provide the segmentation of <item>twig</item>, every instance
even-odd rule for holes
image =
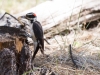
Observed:
[[[72,53],[71,43],[69,46],[69,51],[70,57],[75,67],[78,68],[77,64],[76,63],[73,58]]]
[[[10,14],[6,12],[4,14],[0,19],[0,20],[7,14],[11,16],[12,17],[22,25],[24,26],[24,25],[20,20],[20,18],[17,19],[17,18]]]

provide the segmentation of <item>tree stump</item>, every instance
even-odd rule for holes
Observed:
[[[29,48],[28,44],[25,42],[27,37],[26,38],[26,33],[20,29],[18,28],[11,27],[5,26],[0,26],[0,75],[21,75],[25,73],[27,73],[27,75],[33,75],[31,65],[32,67],[31,63],[31,59],[32,57],[31,50]]]

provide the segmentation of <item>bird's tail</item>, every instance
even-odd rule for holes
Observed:
[[[39,43],[38,43],[35,51],[34,52],[32,59],[32,63],[39,49]]]
[[[40,47],[40,49],[42,54],[44,55],[44,39],[39,39],[38,42],[36,49],[34,52],[32,59],[32,63],[34,59]]]
[[[39,46],[42,54],[44,55],[44,39],[40,39],[39,42]]]
[[[47,43],[47,44],[51,45],[50,44],[44,37],[44,39]]]

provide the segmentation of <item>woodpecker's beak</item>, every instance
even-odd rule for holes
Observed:
[[[27,19],[26,16],[21,16],[19,17]]]
[[[29,20],[31,19],[25,16],[20,16],[20,17],[25,19]]]

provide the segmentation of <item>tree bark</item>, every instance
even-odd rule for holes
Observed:
[[[32,70],[31,66],[32,68],[31,60],[32,56],[31,52],[32,53],[30,49],[29,48],[29,47],[25,41],[26,41],[26,37],[25,32],[20,30],[20,29],[12,27],[2,26],[0,26],[0,75],[23,75],[21,74],[27,73],[27,75],[33,75]]]

